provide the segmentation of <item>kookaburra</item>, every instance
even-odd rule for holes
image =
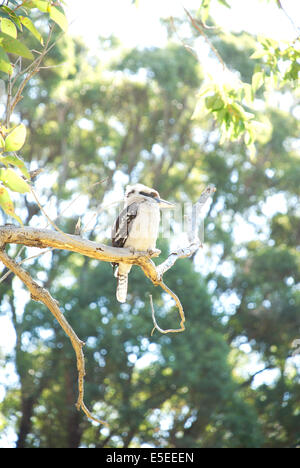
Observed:
[[[131,185],[126,187],[124,202],[124,208],[116,220],[112,229],[112,245],[116,247],[125,247],[130,248],[136,251],[154,251],[156,247],[156,241],[158,236],[160,219],[160,208],[173,208],[173,204],[161,199],[157,191],[142,184]],[[132,265],[124,263],[114,263],[113,266],[116,267],[115,274],[117,278],[117,285],[116,296],[118,301],[122,303],[126,302],[128,282],[128,275],[131,269]]]

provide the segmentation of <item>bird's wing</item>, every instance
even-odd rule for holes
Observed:
[[[132,203],[122,210],[121,214],[117,218],[112,229],[112,245],[115,247],[123,247],[128,237],[131,227],[133,221],[137,215],[139,204],[137,203]]]

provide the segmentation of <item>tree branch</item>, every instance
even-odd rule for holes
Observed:
[[[292,25],[297,34],[297,37],[299,37],[300,31],[300,27],[295,23],[293,19],[288,13],[283,6],[281,0],[277,0],[277,2],[278,8],[282,10],[282,11],[285,15]]]
[[[162,278],[165,272],[169,270],[175,263],[178,259],[190,257],[201,247],[202,247],[202,243],[199,237],[199,215],[207,201],[213,194],[216,190],[214,185],[210,184],[202,193],[197,202],[193,205],[191,214],[188,217],[187,223],[189,228],[187,233],[189,242],[189,245],[174,252],[172,252],[164,262],[158,266],[156,268],[159,278]]]
[[[82,238],[78,236],[46,229],[27,227],[21,227],[13,225],[0,226],[0,245],[11,244],[21,244],[28,247],[49,248],[49,247],[61,250],[66,250],[79,253],[86,256],[102,261],[111,262],[120,262],[132,264],[134,263],[143,267],[149,262],[149,256],[147,252],[133,252],[129,249],[125,248],[115,248],[102,243],[98,243]],[[149,273],[156,277],[156,274],[151,266],[149,266]],[[158,256],[154,252],[154,256]],[[155,267],[153,263],[154,270]]]
[[[51,37],[53,31],[54,25],[50,26],[50,27],[48,36],[44,47],[39,57],[38,57],[23,71],[18,72],[14,79],[13,84],[15,83],[17,78],[21,75],[27,73],[27,74],[21,83],[14,97],[11,96],[12,89],[10,89],[10,98],[8,93],[6,113],[6,126],[8,127],[10,119],[15,107],[22,98],[22,92],[28,82],[39,70],[39,68],[45,56],[51,48],[48,48]]]
[[[188,218],[188,237],[189,245],[174,252],[161,264],[156,267],[150,257],[158,256],[159,251],[154,251],[150,256],[148,252],[134,252],[126,248],[118,248],[95,242],[73,235],[58,231],[28,227],[20,227],[13,225],[0,226],[0,261],[20,279],[27,287],[31,294],[31,299],[44,303],[57,320],[71,341],[77,359],[79,395],[76,405],[77,409],[82,409],[89,418],[103,424],[107,423],[92,416],[83,401],[85,368],[82,348],[84,344],[77,336],[65,318],[59,307],[58,303],[45,288],[39,286],[24,269],[4,252],[6,244],[21,244],[28,247],[47,248],[72,251],[101,261],[116,263],[126,263],[139,265],[145,274],[156,286],[160,286],[175,302],[180,314],[180,328],[164,330],[160,328],[156,322],[152,298],[150,295],[150,300],[154,325],[152,332],[156,329],[162,333],[180,332],[184,330],[185,315],[179,298],[163,281],[163,274],[172,267],[179,258],[191,257],[202,245],[198,234],[200,222],[199,214],[204,205],[215,191],[214,185],[209,185],[201,195],[198,201],[193,207],[192,212]]]
[[[227,70],[228,68],[217,50],[209,39],[205,33],[203,29],[204,25],[199,23],[197,20],[196,21],[185,7],[184,10],[194,28],[202,35],[209,46],[221,64],[224,70]],[[207,27],[204,29],[208,29]]]
[[[0,249],[0,259],[6,267],[13,271],[18,278],[26,285],[31,294],[31,298],[36,301],[44,303],[57,320],[62,328],[70,339],[74,350],[76,354],[78,374],[78,385],[79,393],[76,405],[77,409],[82,409],[87,416],[89,418],[95,421],[104,424],[108,424],[92,416],[90,412],[85,405],[83,400],[84,392],[84,381],[85,369],[84,356],[82,350],[84,343],[77,336],[59,308],[58,302],[54,299],[46,289],[38,285],[25,270],[24,270],[13,260],[5,253],[2,246]]]
[[[164,330],[160,328],[156,322],[152,296],[150,296],[150,303],[152,311],[152,317],[154,325],[151,336],[156,328],[160,333],[180,332],[185,330],[184,324],[185,318],[183,308],[179,299],[176,294],[167,287],[163,281],[163,274],[173,266],[178,259],[190,257],[195,254],[202,245],[199,234],[200,218],[200,212],[210,197],[212,196],[216,189],[213,184],[209,184],[200,196],[197,202],[193,206],[190,214],[187,218],[188,224],[188,231],[187,233],[189,245],[174,252],[172,252],[164,262],[156,267],[156,271],[158,278],[158,282],[155,283],[159,285],[174,299],[180,314],[181,320],[179,329],[172,329]]]
[[[152,336],[156,328],[160,333],[164,334],[180,332],[185,330],[184,321],[185,323],[185,317],[182,305],[178,297],[171,289],[167,287],[163,281],[160,281],[158,284],[174,299],[180,314],[181,320],[179,329],[170,329],[164,330],[158,326],[155,316],[155,313],[153,304],[152,295],[148,296],[150,297],[150,302],[152,313],[152,317],[154,325],[154,328],[152,329],[151,336]]]

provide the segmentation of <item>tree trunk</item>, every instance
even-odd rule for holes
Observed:
[[[30,432],[31,428],[31,419],[33,412],[34,400],[33,396],[28,398],[22,398],[22,414],[20,426],[16,448],[26,448],[26,440],[27,436]]]

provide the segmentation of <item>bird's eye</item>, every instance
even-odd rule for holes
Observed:
[[[154,196],[153,192],[149,193],[149,192],[140,191],[140,193],[139,191],[140,195],[148,197],[152,197]]]
[[[150,196],[154,198],[154,197],[158,197],[158,193],[156,192],[152,192],[151,191]]]
[[[127,195],[128,198],[131,194],[135,193],[135,190],[130,191]]]

